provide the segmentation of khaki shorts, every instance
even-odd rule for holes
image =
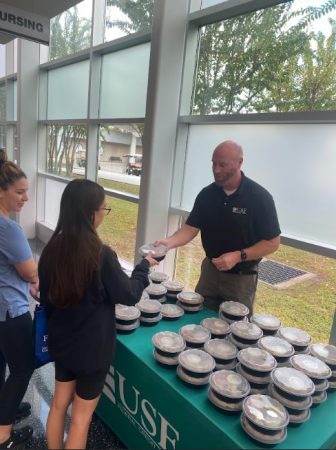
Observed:
[[[248,307],[250,311],[249,317],[253,314],[253,308],[255,300],[258,277],[258,274],[233,274],[219,271],[211,262],[209,258],[205,258],[202,263],[201,268],[201,273],[200,278],[194,290],[204,296],[205,300],[204,305],[208,308],[217,311],[219,310],[219,305],[224,301],[234,301],[242,303]]]

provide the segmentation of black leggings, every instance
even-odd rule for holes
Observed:
[[[17,409],[27,389],[30,379],[35,367],[35,360],[32,339],[32,319],[30,313],[28,312],[20,316],[13,318],[7,318],[6,321],[0,322],[0,425],[9,425],[13,423]],[[5,381],[6,365],[9,367],[9,376]]]

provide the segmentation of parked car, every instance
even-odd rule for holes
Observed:
[[[127,154],[122,157],[126,159],[126,174],[140,176],[142,171],[142,155],[138,154]]]

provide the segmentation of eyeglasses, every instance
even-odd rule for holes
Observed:
[[[105,214],[105,215],[109,215],[109,213],[110,213],[112,208],[108,208],[104,207],[105,208],[100,208],[100,210],[103,210]]]

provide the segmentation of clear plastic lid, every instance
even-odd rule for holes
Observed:
[[[240,363],[249,368],[253,370],[264,372],[270,371],[276,367],[277,363],[274,357],[270,353],[265,350],[260,349],[252,347],[248,347],[239,351],[237,356]]]
[[[198,373],[207,373],[212,371],[215,367],[215,361],[213,357],[206,352],[202,350],[198,349],[189,349],[185,350],[178,355],[178,360],[180,365],[184,368],[190,371]]]
[[[217,318],[209,317],[210,318],[206,318],[201,321],[201,325],[209,330],[212,334],[221,335],[225,335],[229,333],[230,331],[230,327],[228,323],[221,319]]]
[[[155,296],[162,295],[162,296],[164,295],[168,292],[167,291],[166,287],[161,284],[150,283],[145,289],[146,291],[149,295],[157,295]]]
[[[219,310],[224,312],[233,316],[246,316],[249,312],[249,308],[243,304],[239,302],[231,301],[225,301],[220,304],[219,309]]]
[[[304,346],[305,346],[309,345],[312,339],[310,335],[305,331],[301,329],[293,327],[280,327],[278,331],[278,336],[281,337],[285,339],[293,345]]]
[[[168,331],[162,331],[164,332],[159,332],[153,335],[152,340],[153,345],[158,349],[164,352],[171,353],[176,353],[180,352],[184,350],[186,345],[181,335],[174,332]]]
[[[290,358],[291,365],[296,369],[302,371],[307,375],[312,378],[323,379],[328,378],[333,374],[329,366],[321,360],[316,357],[304,354],[296,354]]]
[[[250,320],[257,325],[262,329],[271,330],[276,330],[281,326],[281,322],[280,319],[273,315],[264,313],[257,313],[252,316]]]
[[[263,335],[263,331],[256,324],[245,321],[236,321],[238,322],[233,322],[230,326],[230,330],[234,335],[244,339],[251,340],[255,340],[259,339]]]
[[[298,370],[293,368],[284,367],[280,367],[273,370],[271,376],[273,383],[279,388],[285,392],[297,396],[304,397],[312,395],[315,391],[315,387],[313,381],[306,375],[302,372]]]
[[[140,313],[139,309],[134,306],[129,306],[121,304],[116,304],[115,307],[115,313],[116,319],[127,321],[131,320],[135,320],[140,317]]]
[[[204,350],[211,354],[213,357],[225,360],[230,360],[236,358],[238,351],[236,346],[230,342],[224,339],[209,339],[204,345]]]
[[[173,280],[167,280],[162,283],[167,289],[169,291],[181,292],[184,287],[185,286],[181,283],[177,281]]]
[[[209,340],[210,340],[211,336],[210,331],[202,326],[200,325],[193,324],[189,324],[180,328],[179,332],[184,339],[188,342],[199,343],[203,343]]]
[[[153,271],[149,273],[149,279],[156,282],[160,282],[160,283],[165,281],[169,279],[168,275],[162,272],[154,271]]]
[[[166,255],[168,251],[167,247],[163,245],[156,246],[155,247],[153,243],[148,243],[150,244],[145,244],[141,246],[138,250],[139,254],[144,257],[148,255],[152,256],[154,258],[162,258]]]
[[[183,303],[192,304],[194,305],[202,303],[204,301],[204,297],[201,295],[193,291],[184,291],[177,294],[177,299]]]
[[[269,336],[264,336],[258,341],[258,345],[260,348],[269,352],[274,356],[283,357],[289,357],[293,355],[295,351],[293,346],[286,340],[279,337]]]
[[[163,317],[174,318],[180,317],[184,314],[184,310],[179,306],[175,304],[163,304],[161,309],[161,313]]]
[[[143,290],[142,295],[140,299],[140,301],[145,300],[149,300],[150,296],[149,298],[149,295],[146,290]]]
[[[326,344],[319,343],[315,344],[310,345],[310,353],[314,356],[320,359],[326,363],[332,365],[336,365],[336,346],[330,344]]]
[[[161,304],[159,301],[155,300],[147,299],[149,300],[141,300],[135,305],[141,312],[150,313],[157,313],[161,311]]]
[[[289,422],[289,416],[285,407],[277,400],[267,395],[254,394],[247,397],[243,403],[243,411],[249,420],[260,427],[270,430],[280,430],[287,426]]]
[[[243,377],[239,374],[231,370],[222,369],[211,374],[209,381],[212,389],[221,395],[231,398],[241,398],[246,396],[250,391],[250,385],[248,381]]]

